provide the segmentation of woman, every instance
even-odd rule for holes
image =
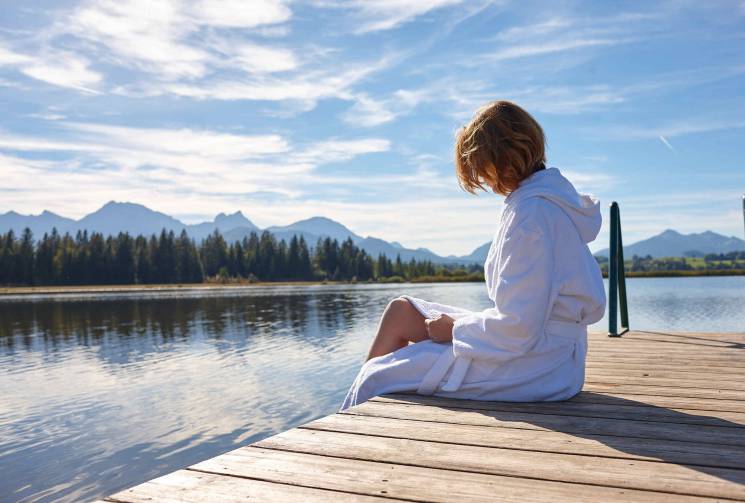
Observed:
[[[500,222],[484,266],[487,291],[495,306],[478,312],[406,296],[391,301],[384,312],[367,360],[346,396],[342,410],[380,394],[407,391],[453,398],[505,401],[548,401],[569,399],[583,387],[588,325],[602,319],[605,307],[605,294],[600,270],[586,243],[594,240],[602,224],[598,201],[579,193],[556,168],[545,168],[545,139],[541,126],[524,110],[511,102],[495,101],[480,109],[470,123],[458,133],[456,145],[456,169],[460,186],[473,194],[478,188],[506,196]]]

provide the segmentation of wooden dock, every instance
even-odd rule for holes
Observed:
[[[449,400],[413,395],[388,395],[288,431],[128,489],[105,499],[118,502],[168,501],[375,501],[394,500],[417,501],[660,501],[745,500],[745,334],[715,334],[632,332],[617,340],[601,334],[591,334],[585,391],[568,402],[527,404]]]

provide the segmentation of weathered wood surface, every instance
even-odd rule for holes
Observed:
[[[337,413],[110,496],[105,500],[120,502],[169,501],[381,501],[385,500],[422,501],[678,501],[745,500],[745,334],[724,334],[632,332],[617,340],[599,334],[591,334],[585,390],[569,402],[537,404],[461,401],[405,394],[381,396],[342,413]]]

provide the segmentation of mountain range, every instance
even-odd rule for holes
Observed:
[[[745,240],[732,236],[728,237],[711,231],[707,231],[700,233],[683,234],[671,229],[667,229],[658,235],[624,246],[624,258],[629,258],[636,254],[641,257],[649,255],[656,258],[667,257],[702,256],[708,253],[726,253],[745,250]],[[594,255],[607,257],[610,252],[607,248],[599,251]]]
[[[288,240],[294,235],[303,236],[312,247],[320,237],[330,237],[340,241],[350,238],[356,245],[375,257],[385,253],[390,259],[400,255],[402,260],[429,260],[435,263],[483,263],[487,254],[479,255],[478,251],[463,257],[452,256],[442,257],[425,248],[409,249],[396,242],[390,242],[374,237],[362,237],[340,223],[325,217],[317,216],[284,226],[272,226],[262,230],[239,211],[231,214],[219,213],[213,221],[194,224],[186,224],[175,218],[142,205],[133,203],[111,201],[96,211],[78,220],[67,218],[45,210],[40,215],[22,215],[13,211],[0,215],[0,232],[4,233],[11,229],[19,236],[27,226],[37,238],[55,228],[58,232],[76,234],[80,229],[107,235],[127,232],[133,235],[146,235],[159,234],[162,229],[172,230],[176,233],[186,230],[190,237],[198,241],[217,230],[230,242],[240,240],[254,232],[270,231],[278,239]]]
[[[390,242],[372,236],[362,237],[338,222],[319,215],[284,226],[271,226],[262,230],[239,211],[231,214],[220,213],[211,221],[194,224],[186,224],[166,214],[152,210],[140,204],[111,201],[96,211],[78,220],[67,218],[45,210],[40,215],[22,215],[13,211],[0,215],[0,232],[4,233],[11,229],[19,236],[27,226],[37,238],[55,228],[61,233],[75,233],[80,230],[102,233],[106,235],[127,232],[133,235],[159,234],[163,228],[179,233],[184,230],[197,242],[217,230],[230,242],[239,240],[253,232],[259,233],[266,230],[274,234],[276,238],[288,240],[294,235],[303,236],[312,247],[320,237],[329,237],[342,241],[350,237],[355,244],[375,257],[382,253],[393,259],[398,254],[402,260],[429,260],[435,263],[481,264],[485,261],[490,245],[488,241],[466,256],[441,256],[425,248],[409,249],[396,242]],[[745,250],[745,241],[733,236],[729,237],[710,231],[695,234],[685,234],[669,229],[657,235],[624,247],[624,256],[680,257]],[[608,248],[596,252],[597,256],[608,256]]]

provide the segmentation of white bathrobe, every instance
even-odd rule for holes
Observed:
[[[587,326],[601,319],[605,308],[605,294],[600,268],[586,245],[596,238],[601,225],[600,203],[586,195],[580,195],[558,169],[550,168],[534,173],[506,198],[499,225],[484,266],[486,286],[494,306],[479,312],[405,296],[424,317],[435,318],[442,312],[455,319],[452,343],[420,342],[365,362],[346,397],[342,410],[381,394],[406,391],[452,398],[504,401],[551,401],[568,399],[580,391],[583,385],[587,344]]]

